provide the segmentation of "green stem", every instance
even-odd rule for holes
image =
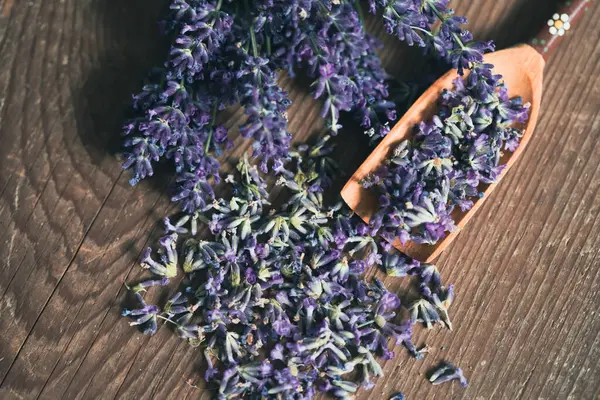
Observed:
[[[335,114],[333,106],[333,101],[330,106],[331,115],[332,121],[332,127],[331,127],[333,131],[337,132],[337,121],[335,117]],[[326,87],[328,94],[329,97],[332,98],[329,82],[327,79],[326,83]]]
[[[214,27],[214,23],[216,22],[216,17],[214,14],[218,13],[220,11],[222,4],[223,0],[219,0],[215,8],[215,10],[210,14],[214,17],[213,18],[209,24],[210,28]]]
[[[359,329],[372,324],[373,323],[375,322],[372,320],[370,321],[368,321],[357,326],[358,330]]]
[[[459,36],[455,33],[452,33],[452,34],[456,41],[460,46],[463,51],[465,48],[465,47],[462,41]]]
[[[414,30],[417,30],[422,32],[427,35],[431,37],[433,37],[433,34],[430,32],[426,30],[419,27],[413,26],[410,27]]]
[[[256,57],[258,56],[258,50],[255,32],[254,31],[254,24],[252,24],[250,28],[250,34],[253,56]]]
[[[439,12],[433,4],[429,3],[430,6],[433,11],[433,12],[436,16],[441,22],[445,22],[446,18]]]
[[[445,22],[447,18],[446,18],[438,11],[434,5],[430,3],[431,4],[429,4],[433,12],[439,20],[443,23]],[[452,33],[452,35],[461,48],[462,49],[464,50],[465,48],[464,44],[460,38],[456,33]]]
[[[212,119],[211,125],[211,129],[209,133],[209,136],[205,145],[205,147],[204,152],[206,156],[209,153],[210,147],[211,142],[214,131],[214,126],[216,121],[216,117],[218,110],[218,105],[219,105],[218,101],[215,101],[215,104],[213,108]]]
[[[179,326],[181,325],[176,322],[170,319],[157,314],[156,317],[166,321],[172,323],[177,326]]]
[[[254,30],[254,23],[252,23],[249,30],[253,54],[254,58],[258,56],[258,50],[255,31]],[[244,7],[245,7],[248,14],[250,14],[251,10],[249,5],[248,0],[244,0]]]

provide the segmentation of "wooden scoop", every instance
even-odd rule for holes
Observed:
[[[461,212],[458,206],[452,215],[456,223],[457,229],[433,245],[421,244],[410,242],[403,246],[397,238],[392,244],[406,255],[423,262],[429,262],[436,258],[454,239],[481,206],[526,147],[533,133],[539,115],[542,93],[543,71],[545,62],[556,47],[561,38],[568,33],[574,23],[589,5],[591,0],[568,1],[559,13],[554,14],[537,38],[531,41],[532,45],[523,44],[515,47],[491,53],[484,56],[485,63],[494,64],[494,72],[502,75],[510,97],[521,96],[524,102],[531,103],[529,120],[524,127],[524,134],[518,148],[512,153],[506,152],[500,162],[507,165],[495,184],[486,185],[479,189],[485,194],[482,198],[474,199],[474,206],[466,212]],[[366,222],[378,208],[378,200],[371,190],[362,188],[360,181],[382,164],[401,141],[412,138],[414,126],[420,122],[430,120],[437,112],[440,95],[443,89],[453,89],[453,81],[458,75],[456,70],[451,70],[435,82],[410,108],[347,182],[341,193],[342,197],[352,210]]]

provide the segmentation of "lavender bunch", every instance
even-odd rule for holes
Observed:
[[[231,104],[242,103],[249,117],[241,129],[242,135],[255,139],[254,156],[261,158],[261,169],[266,171],[269,161],[279,166],[287,156],[290,135],[287,131],[287,108],[290,104],[286,93],[275,84],[274,64],[265,58],[265,50],[258,51],[257,33],[262,29],[253,12],[234,14],[237,7],[232,1],[172,0],[171,14],[164,24],[174,39],[165,67],[151,75],[151,82],[133,99],[134,110],[139,116],[125,125],[126,147],[124,168],[133,170],[132,185],[153,174],[153,165],[162,159],[172,160],[177,174],[172,200],[180,203],[184,212],[190,213],[203,208],[215,198],[213,186],[220,182],[218,156],[231,145],[226,127],[217,124],[218,112]]]
[[[216,81],[209,78],[221,72],[219,58],[231,33],[233,17],[221,8],[223,2],[186,2],[182,0],[174,0],[171,6],[172,13],[167,25],[175,38],[165,67],[155,71],[141,93],[134,96],[133,109],[139,116],[127,123],[123,132],[127,135],[124,169],[133,169],[132,185],[153,174],[153,164],[164,158],[172,160],[177,174],[177,184],[174,190],[173,201],[181,201],[183,211],[190,212],[203,206],[215,196],[211,184],[219,182],[219,163],[210,153],[219,154],[222,146],[228,146],[227,129],[216,124],[217,111],[225,107],[230,100],[231,93],[218,91]],[[220,76],[224,84],[231,79],[226,76]]]
[[[161,24],[173,40],[164,66],[153,71],[142,91],[133,98],[134,117],[124,126],[124,169],[132,169],[131,185],[153,174],[157,163],[169,159],[177,172],[171,200],[180,203],[183,211],[190,214],[210,203],[215,197],[214,186],[221,181],[218,156],[232,145],[227,127],[218,123],[219,111],[238,103],[244,107],[248,119],[239,127],[242,136],[253,139],[253,156],[260,160],[260,170],[279,173],[288,158],[291,136],[287,124],[287,111],[291,101],[277,83],[277,72],[284,69],[292,76],[302,71],[312,79],[313,96],[323,102],[322,115],[331,134],[336,134],[341,130],[340,112],[350,111],[374,142],[386,135],[397,116],[394,102],[389,99],[388,78],[376,53],[379,43],[365,32],[359,2],[348,0],[244,0],[171,0],[171,14]],[[392,1],[370,0],[370,9],[374,12],[381,8],[388,31],[407,43],[421,45],[461,69],[481,60],[483,51],[491,48],[491,44],[470,43],[471,35],[459,27],[465,20],[452,15],[445,1],[398,0]],[[441,28],[433,30],[436,18],[442,19]]]
[[[374,385],[373,378],[384,374],[376,358],[391,359],[394,355],[388,344],[403,344],[414,357],[421,358],[426,350],[419,350],[411,340],[414,319],[398,320],[397,314],[401,305],[398,296],[388,291],[380,280],[367,282],[360,277],[368,266],[378,264],[394,276],[416,276],[433,297],[443,292],[438,271],[429,264],[422,264],[393,252],[387,243],[380,243],[365,224],[354,219],[349,211],[340,204],[325,206],[322,193],[331,183],[337,166],[329,156],[332,150],[328,136],[311,146],[303,145],[290,152],[290,160],[277,183],[286,189],[288,200],[275,209],[270,203],[266,184],[259,170],[245,158],[240,160],[236,174],[228,176],[225,181],[232,189],[232,197],[215,200],[201,209],[176,221],[165,219],[166,234],[159,242],[158,260],[147,250],[141,262],[155,277],[131,287],[140,308],[124,310],[123,315],[134,319],[130,324],[141,326],[143,333],[154,334],[160,321],[170,324],[182,339],[201,348],[205,361],[205,379],[217,385],[217,398],[280,398],[311,399],[319,390],[341,398],[351,396],[361,386],[368,389]],[[185,274],[183,288],[170,298],[163,307],[147,304],[141,293],[153,286],[162,286],[181,271]],[[200,237],[200,226],[209,230],[208,236]]]

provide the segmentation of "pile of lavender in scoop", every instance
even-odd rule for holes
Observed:
[[[447,311],[454,297],[453,286],[443,287],[435,265],[418,263],[393,252],[387,242],[379,243],[374,232],[355,218],[340,203],[327,208],[317,188],[325,189],[332,181],[336,163],[327,156],[332,150],[327,137],[311,147],[304,145],[290,153],[289,170],[277,181],[289,192],[289,200],[280,207],[271,207],[263,176],[245,157],[239,161],[236,174],[224,179],[234,190],[231,199],[218,199],[202,209],[175,222],[165,219],[166,234],[160,241],[159,262],[152,258],[149,248],[141,264],[157,277],[130,287],[138,300],[140,308],[123,310],[123,315],[133,318],[131,325],[139,325],[146,334],[154,334],[160,321],[172,325],[179,336],[194,346],[200,346],[206,365],[205,379],[218,387],[216,397],[221,399],[242,398],[310,399],[320,390],[341,398],[351,396],[361,386],[368,389],[374,386],[373,378],[384,374],[376,358],[391,359],[394,355],[388,344],[403,344],[414,357],[422,359],[425,349],[419,350],[411,340],[413,324],[421,320],[428,328],[439,321],[451,327]],[[398,296],[388,291],[379,279],[369,283],[361,278],[366,267],[378,263],[392,276],[414,275],[419,282],[422,298],[409,306],[410,318],[403,321],[396,317],[401,305]],[[146,303],[141,293],[153,286],[164,286],[182,268],[185,274],[183,289],[172,296],[162,308]],[[432,380],[435,385],[453,378],[467,384],[459,369],[445,365]],[[208,226],[210,237],[199,238],[199,225]],[[352,372],[360,374],[358,384]]]
[[[392,242],[396,237],[404,244],[409,240],[416,243],[434,244],[455,228],[452,213],[456,205],[464,212],[473,206],[473,200],[483,196],[480,184],[495,183],[506,165],[500,162],[504,150],[515,151],[524,132],[512,125],[516,122],[525,122],[528,117],[529,104],[522,104],[520,98],[508,99],[506,87],[501,84],[500,76],[492,74],[490,65],[483,64],[477,66],[465,81],[459,77],[455,82],[455,91],[447,90],[442,94],[440,111],[430,122],[418,124],[414,137],[399,144],[390,158],[372,174],[363,180],[363,186],[374,190],[379,196],[379,208],[370,221],[370,225],[378,230],[383,237]]]
[[[474,60],[462,69],[470,69],[470,74],[465,78],[459,76],[454,82],[454,90],[444,90],[441,96],[439,112],[428,122],[423,122],[416,126],[412,139],[401,142],[386,163],[364,179],[362,183],[364,188],[373,188],[379,196],[379,208],[370,221],[371,227],[377,229],[382,237],[390,241],[398,238],[403,245],[407,242],[434,244],[455,228],[452,212],[457,205],[463,212],[469,210],[474,204],[473,200],[483,196],[480,185],[496,182],[505,166],[500,162],[504,151],[515,151],[524,132],[517,125],[527,121],[530,103],[523,104],[520,97],[510,99],[501,75],[494,75],[492,71],[493,65]],[[458,47],[465,47],[460,36],[453,33],[450,37]],[[453,17],[436,12],[443,24]]]

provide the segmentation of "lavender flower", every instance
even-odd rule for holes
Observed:
[[[128,289],[130,290],[134,293],[139,293],[144,292],[149,288],[155,286],[166,286],[169,282],[168,278],[167,277],[163,277],[163,278],[159,280],[153,279],[143,281],[137,284],[130,288]]]
[[[494,50],[492,42],[471,42],[473,36],[468,32],[460,27],[467,22],[466,18],[455,16],[452,9],[447,9],[449,0],[433,0],[415,1],[397,0],[393,1],[381,0],[370,0],[370,11],[374,13],[379,9],[383,9],[383,19],[388,33],[393,34],[410,46],[416,45],[425,48],[457,69],[462,76],[464,69],[470,69],[474,64],[481,63],[483,59],[483,52]],[[434,25],[438,20],[442,23],[438,30],[434,30]]]
[[[421,290],[423,297],[421,301],[428,305],[430,311],[434,308],[432,315],[439,315],[439,319],[452,331],[452,324],[448,314],[448,310],[454,299],[454,289],[453,285],[449,285],[448,288],[441,286],[443,287],[436,288],[433,292],[428,286],[422,286]]]
[[[286,94],[276,83],[276,76],[269,66],[269,61],[256,56],[247,57],[242,68],[236,75],[243,82],[240,94],[241,104],[245,107],[248,120],[240,129],[241,133],[244,137],[255,137],[254,156],[262,156],[261,170],[266,173],[268,161],[280,162],[287,156],[291,135],[287,131],[287,109],[291,103]]]
[[[322,117],[326,120],[327,126],[333,134],[337,134],[342,127],[339,121],[340,111],[352,111],[368,135],[375,140],[384,136],[389,130],[389,122],[395,120],[396,116],[394,104],[387,100],[388,95],[387,76],[374,50],[380,46],[375,39],[366,34],[357,11],[351,4],[345,1],[336,2],[324,1],[313,4],[304,18],[297,23],[297,28],[293,31],[295,55],[288,56],[301,65],[307,65],[309,76],[315,80],[312,85],[314,97],[323,99]]]
[[[396,107],[389,97],[388,78],[375,51],[381,45],[366,33],[362,22],[360,6],[356,1],[306,0],[297,1],[249,0],[243,4],[227,0],[172,0],[170,14],[162,24],[172,36],[172,45],[164,67],[153,71],[149,82],[133,100],[134,118],[124,125],[124,169],[132,169],[131,185],[154,174],[155,164],[165,159],[172,161],[176,174],[176,183],[172,189],[172,201],[180,203],[182,210],[190,215],[211,203],[215,199],[214,186],[220,183],[218,156],[233,143],[228,139],[228,130],[217,122],[218,113],[229,105],[242,104],[248,117],[240,128],[242,136],[253,139],[253,156],[259,158],[262,172],[270,169],[278,174],[284,173],[282,166],[288,158],[291,135],[287,126],[287,110],[290,105],[287,95],[277,84],[277,71],[284,69],[293,76],[301,69],[312,79],[313,96],[323,101],[322,114],[332,135],[341,131],[340,112],[351,111],[373,143],[386,135],[397,116]],[[467,20],[453,15],[445,0],[407,1],[370,0],[370,11],[382,9],[386,29],[408,44],[422,46],[461,70],[469,68],[482,79],[473,86],[474,96],[491,105],[487,87],[495,87],[494,79],[481,64],[483,52],[493,48],[492,44],[473,42],[470,33],[461,27]],[[520,103],[502,100],[496,111],[503,120],[496,121],[485,110],[473,116],[477,129],[499,124],[508,127],[507,122],[524,117]],[[420,160],[427,173],[446,171],[450,162],[447,158],[431,157]],[[506,148],[515,148],[519,134],[506,129],[503,139]],[[446,226],[434,226],[423,241],[435,240]],[[500,172],[496,170],[483,177],[482,181],[492,180]],[[468,200],[458,199],[462,207],[468,206]],[[442,23],[438,30],[432,28],[438,19]],[[456,128],[448,121],[448,131]]]
[[[383,265],[388,276],[401,277],[408,275],[414,275],[420,268],[420,264],[417,260],[411,259],[400,254],[396,252],[386,252],[384,259]]]
[[[440,317],[434,306],[431,303],[424,299],[419,300],[414,302],[410,305],[409,310],[411,313],[411,320],[414,322],[423,322],[428,329],[432,328],[433,324],[440,321]]]
[[[458,379],[461,385],[461,386],[465,387],[469,386],[467,380],[464,376],[461,369],[446,361],[445,361],[435,370],[429,378],[429,381],[434,385],[436,385],[453,380]]]
[[[122,316],[127,316],[133,319],[129,326],[139,326],[143,327],[143,333],[153,335],[157,330],[157,316],[159,312],[159,308],[154,305],[148,305],[139,292],[135,292],[135,296],[140,304],[140,308],[136,309],[123,309]]]
[[[187,2],[183,0],[174,0],[170,6],[174,12],[171,24],[172,30],[179,31],[170,53],[169,65],[172,69],[168,72],[167,76],[172,79],[186,78],[193,81],[194,76],[200,73],[209,61],[218,54],[222,45],[225,41],[233,23],[232,15],[222,11],[223,1],[213,1]]]

